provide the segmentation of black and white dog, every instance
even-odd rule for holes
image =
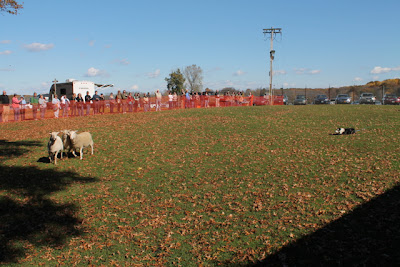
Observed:
[[[344,135],[355,134],[356,132],[354,128],[337,128],[335,132],[335,135]]]

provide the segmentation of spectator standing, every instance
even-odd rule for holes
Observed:
[[[0,117],[0,122],[8,122],[9,114],[10,110],[9,103],[10,105],[10,100],[7,94],[6,95],[6,91],[3,91],[3,93],[0,97],[0,102],[2,110],[2,113]]]
[[[178,104],[178,97],[176,91],[173,95],[173,107],[176,108],[178,107],[177,102]]]
[[[243,104],[244,100],[242,92],[239,92],[238,95],[238,103],[241,107]]]
[[[186,90],[185,95],[185,108],[190,108],[190,95],[188,91],[189,90]]]
[[[81,94],[82,93],[78,93],[78,95],[75,99],[78,113],[78,116],[83,116],[84,112],[84,100]]]
[[[121,102],[122,102],[122,112],[125,113],[126,113],[127,107],[127,102],[128,94],[126,90],[123,90]]]
[[[148,111],[151,111],[151,96],[149,92],[147,93],[148,103]]]
[[[144,112],[147,112],[148,110],[149,99],[146,93],[145,93],[143,97],[143,104]]]
[[[180,100],[181,100],[181,109],[184,109],[185,108],[186,98],[185,93],[182,89],[181,93],[182,93]]]
[[[61,98],[60,102],[62,111],[62,116],[64,117],[68,117],[69,103],[69,99],[65,96],[67,95],[62,95]]]
[[[160,89],[157,89],[155,94],[156,100],[156,111],[161,111],[161,104],[162,96],[159,90]]]
[[[139,102],[140,98],[139,93],[135,93],[133,98],[134,102],[134,112],[137,112],[138,110]]]
[[[43,119],[44,119],[45,115],[45,113],[47,106],[47,102],[42,94],[41,94],[38,100],[39,107],[40,111],[40,118]]]
[[[30,99],[30,101],[29,101],[32,106],[32,111],[33,119],[36,120],[37,120],[37,110],[38,112],[39,106],[38,97],[36,92],[34,92],[32,97]]]
[[[195,108],[196,97],[196,93],[191,92],[190,95],[190,102],[191,102],[190,106],[193,108]]]
[[[77,97],[75,93],[73,93],[72,98],[70,100],[70,106],[71,112],[71,116],[76,116],[77,114],[77,108],[76,97]]]
[[[101,114],[105,113],[105,107],[106,103],[105,102],[105,98],[103,93],[101,93],[100,96],[100,110],[99,110]]]
[[[209,96],[207,92],[205,92],[204,98],[205,104],[205,108],[209,108]]]
[[[137,97],[139,98],[138,108],[141,109],[139,108],[144,107],[143,102],[143,98],[142,96],[141,98],[139,93],[137,93]]]
[[[93,112],[94,114],[98,114],[99,112],[100,100],[100,96],[98,95],[98,91],[95,91],[95,93],[92,98],[93,103],[94,107],[93,108]]]
[[[119,89],[115,98],[116,99],[117,109],[120,114],[121,111],[123,96],[120,90]]]
[[[216,107],[220,107],[220,95],[218,89],[215,93],[215,105]]]
[[[249,93],[249,98],[248,96],[249,100],[249,105],[252,106],[253,106],[253,103],[254,97],[250,91]]]
[[[129,93],[126,100],[128,105],[128,112],[133,112],[133,103],[134,99],[133,98],[132,93]]]
[[[110,113],[113,113],[114,112],[115,100],[113,93],[110,93],[109,98],[110,109]]]
[[[169,109],[172,109],[173,107],[173,95],[171,91],[169,91],[168,96]]]
[[[128,95],[127,91],[125,90],[123,90],[122,97],[122,99],[127,99]]]
[[[221,98],[220,101],[222,101],[222,105],[225,107],[227,106],[228,96],[227,92],[224,92],[224,93]]]
[[[52,103],[54,115],[55,118],[58,118],[59,116],[60,104],[60,100],[59,100],[57,95],[55,94],[53,98]]]
[[[14,111],[14,121],[19,121],[20,115],[20,100],[18,99],[17,94],[14,94],[14,97],[12,99],[12,107]]]
[[[200,106],[197,107],[203,107],[201,108],[205,107],[205,92],[201,93],[197,93],[199,94],[200,102]]]
[[[26,108],[26,101],[24,97],[22,96],[18,99],[20,99],[19,106],[20,104],[20,109],[21,121],[24,121],[25,120]]]
[[[193,97],[194,99],[194,106],[195,108],[199,108],[201,107],[201,103],[200,105],[201,102],[200,99],[201,101],[202,97],[200,97],[200,93],[195,92]]]
[[[86,116],[90,115],[90,111],[91,103],[90,103],[92,100],[90,94],[89,96],[89,91],[87,91],[87,92],[84,99],[85,100],[86,112]]]

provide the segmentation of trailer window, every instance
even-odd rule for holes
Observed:
[[[60,91],[61,96],[62,95],[66,95],[66,88],[61,88]]]

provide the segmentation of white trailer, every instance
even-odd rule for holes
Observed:
[[[90,96],[93,96],[96,90],[107,87],[113,87],[113,84],[95,84],[94,82],[90,81],[82,81],[70,79],[66,80],[66,82],[62,83],[56,83],[51,86],[49,94],[50,94],[50,98],[52,99],[55,93],[60,99],[62,95],[66,95],[67,99],[72,99],[72,96],[75,92],[76,96],[80,93],[82,96],[84,98],[88,91]]]

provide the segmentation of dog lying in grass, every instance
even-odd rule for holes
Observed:
[[[355,134],[356,132],[354,128],[337,128],[334,135],[346,135]]]

